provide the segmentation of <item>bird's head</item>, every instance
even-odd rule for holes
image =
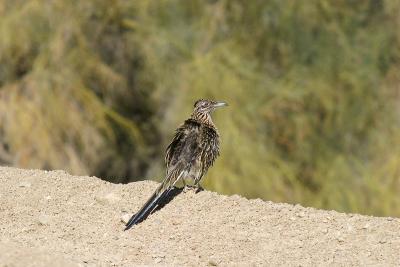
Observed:
[[[195,102],[194,106],[194,110],[192,114],[192,118],[196,120],[206,124],[213,125],[213,123],[211,117],[211,112],[220,107],[227,106],[227,103],[220,101],[214,101],[210,100],[200,99]]]
[[[210,113],[216,109],[220,107],[223,107],[229,105],[225,102],[219,101],[214,101],[210,100],[200,99],[201,100],[197,100],[194,105],[194,112],[197,113]]]

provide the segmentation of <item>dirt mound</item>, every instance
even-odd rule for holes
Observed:
[[[324,265],[340,265],[344,266],[359,265],[400,265],[400,220],[393,218],[381,218],[319,210],[284,204],[245,199],[238,196],[228,197],[205,191],[195,194],[191,192],[180,194],[170,203],[140,224],[125,232],[121,218],[137,210],[157,186],[156,182],[141,182],[125,185],[108,183],[97,178],[72,176],[62,171],[24,170],[4,167],[0,169],[0,226],[1,230],[0,253],[0,266],[77,266],[188,265]]]

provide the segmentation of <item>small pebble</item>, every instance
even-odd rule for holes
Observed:
[[[129,220],[132,216],[132,214],[130,214],[126,213],[128,214],[123,214],[121,217],[121,221],[125,223],[125,224],[128,223]]]
[[[209,260],[208,265],[211,266],[217,266],[217,263],[213,260]]]
[[[305,213],[303,212],[301,212],[296,215],[301,218],[305,217]]]
[[[41,225],[48,225],[50,222],[50,217],[47,215],[40,215],[37,219],[38,224]]]

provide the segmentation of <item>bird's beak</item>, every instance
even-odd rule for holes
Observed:
[[[225,102],[219,101],[215,103],[214,103],[213,107],[216,108],[227,106],[229,105]]]

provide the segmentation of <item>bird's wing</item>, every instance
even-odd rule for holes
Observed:
[[[171,163],[171,162],[176,150],[178,150],[181,145],[180,143],[183,138],[184,138],[186,134],[185,135],[184,125],[181,125],[176,131],[172,141],[171,142],[168,146],[165,153],[165,161],[167,173]]]
[[[166,149],[165,160],[166,167],[167,173],[173,168],[172,166],[177,164],[180,160],[184,159],[188,162],[187,154],[190,154],[192,157],[197,156],[198,150],[200,143],[198,136],[198,129],[200,128],[200,124],[196,121],[191,119],[188,119],[177,129],[173,138],[173,139]]]

